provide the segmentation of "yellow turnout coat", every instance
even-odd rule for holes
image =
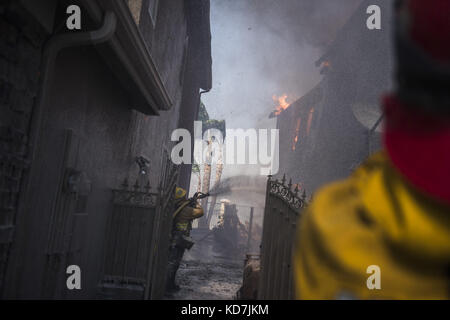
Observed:
[[[390,164],[387,156],[382,152],[371,158],[346,180],[328,185],[316,194],[314,200],[302,216],[298,230],[294,261],[294,269],[297,298],[304,299],[449,299],[450,290],[450,207],[439,203],[423,195],[406,182]],[[368,280],[373,284],[371,277],[374,273],[370,266],[379,266],[379,288],[369,289]]]

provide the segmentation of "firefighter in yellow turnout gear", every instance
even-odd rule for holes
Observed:
[[[182,260],[185,249],[190,249],[194,243],[190,237],[190,232],[192,228],[192,222],[205,214],[203,209],[196,200],[188,199],[186,197],[187,191],[181,188],[176,188],[175,193],[175,210],[173,214],[173,224],[171,238],[171,242],[169,250],[169,256],[167,280],[167,291],[172,291],[180,289],[175,282],[176,274]]]
[[[298,234],[298,245],[294,257],[297,295],[298,299],[449,299],[448,269],[450,260],[450,206],[429,199],[416,190],[392,166],[386,154],[382,152],[373,156],[348,179],[328,185],[318,193],[302,217]],[[374,265],[380,268],[377,273],[369,267]],[[377,283],[372,275],[380,277]]]

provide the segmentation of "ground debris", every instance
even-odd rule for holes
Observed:
[[[238,263],[223,262],[204,262],[196,260],[190,261],[183,261],[177,274],[177,282],[180,287],[180,290],[166,297],[166,299],[173,300],[221,300],[234,299],[237,291],[242,284],[243,268],[242,264]]]

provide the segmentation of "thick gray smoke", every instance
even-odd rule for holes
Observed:
[[[288,94],[288,102],[292,102],[304,95],[320,81],[321,76],[315,62],[323,53],[328,43],[334,39],[335,34],[355,10],[361,0],[211,0],[212,47],[213,53],[213,89],[202,97],[211,118],[226,120],[227,128],[275,128],[275,119],[268,119],[268,115],[274,110],[276,103],[272,100],[273,95],[279,96]],[[243,175],[259,175],[259,166],[225,166],[224,176]]]
[[[361,0],[244,0],[243,3],[249,15],[253,17],[254,21],[260,21],[263,26],[272,33],[269,36],[281,37],[291,42],[324,49],[334,38],[338,30],[347,20],[351,14],[361,2]]]
[[[276,124],[275,119],[268,119],[268,115],[273,111],[276,105],[272,97],[286,94],[290,103],[301,97],[314,87],[322,78],[315,63],[325,51],[328,44],[334,40],[335,35],[355,10],[362,0],[211,0],[212,47],[213,61],[213,90],[201,96],[211,118],[226,121],[227,129],[246,128],[275,128]],[[264,193],[250,191],[251,196],[244,197],[250,192],[238,191],[236,186],[249,184],[225,179],[235,176],[257,176],[260,172],[259,165],[225,165],[220,188],[231,188],[232,192],[226,196],[224,190],[212,190],[219,194],[219,198],[225,196],[234,203],[259,206],[264,206]],[[198,186],[197,176],[193,175],[191,186],[191,195]],[[265,190],[265,177],[261,177],[260,190]],[[215,185],[213,168],[211,185]]]
[[[274,121],[266,118],[276,105],[272,98],[273,95],[288,94],[288,102],[293,102],[314,87],[321,79],[319,71],[314,64],[324,51],[328,43],[332,41],[336,33],[356,8],[361,0],[212,0],[211,14],[213,59],[213,90],[202,97],[211,116],[217,119],[225,119],[229,128],[269,128],[274,126]]]
[[[209,191],[210,195],[219,195],[224,196],[229,195],[233,192],[251,192],[263,194],[265,193],[265,190],[267,181],[267,177],[261,176],[251,176],[244,175],[240,176],[234,176],[223,180]]]

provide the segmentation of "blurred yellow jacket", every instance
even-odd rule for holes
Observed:
[[[301,218],[294,255],[294,270],[297,299],[448,299],[450,292],[450,207],[438,203],[421,194],[405,181],[390,164],[386,154],[380,153],[372,157],[346,180],[326,186],[316,194],[315,198]],[[374,277],[378,277],[380,290],[372,287],[376,283]]]

